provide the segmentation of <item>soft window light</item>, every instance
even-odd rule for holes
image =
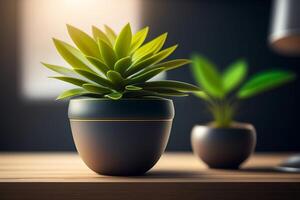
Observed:
[[[117,31],[129,21],[133,27],[133,32],[139,28],[140,10],[140,0],[132,0],[128,1],[120,0],[21,0],[19,3],[19,33],[20,45],[19,49],[20,54],[21,76],[21,86],[22,96],[28,99],[50,99],[55,98],[61,91],[73,87],[55,80],[46,78],[54,74],[40,65],[41,61],[53,64],[68,66],[59,56],[56,51],[51,38],[54,37],[72,43],[67,33],[65,24],[71,24],[91,34],[91,25],[95,25],[102,29],[103,24],[107,24]]]

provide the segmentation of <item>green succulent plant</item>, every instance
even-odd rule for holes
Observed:
[[[198,91],[199,87],[183,82],[166,80],[162,81],[151,81],[150,79],[163,72],[177,68],[189,63],[190,61],[186,59],[178,59],[161,62],[176,50],[177,45],[162,49],[167,37],[167,32],[161,35],[152,40],[145,43],[149,28],[145,27],[133,35],[129,23],[122,28],[118,35],[109,27],[105,25],[105,32],[92,25],[92,30],[93,36],[90,36],[82,31],[70,25],[66,25],[70,36],[77,48],[74,47],[67,43],[57,39],[53,39],[56,49],[62,57],[72,67],[70,68],[44,63],[41,63],[48,68],[62,75],[51,77],[77,86],[77,88],[65,91],[56,99],[63,99],[78,96],[90,96],[98,98],[107,98],[115,100],[123,98],[139,98],[153,96],[159,97],[178,96],[185,96],[190,92]]]
[[[247,62],[243,59],[240,59],[234,62],[223,72],[218,71],[215,65],[208,59],[200,55],[194,55],[192,58],[192,65],[191,69],[195,80],[199,86],[204,91],[199,91],[194,93],[196,96],[205,101],[214,119],[213,125],[217,127],[228,127],[232,125],[233,119],[237,110],[237,105],[239,101],[249,98],[282,85],[295,79],[296,75],[292,72],[283,70],[269,70],[258,73],[251,77],[248,81],[244,82],[247,74],[248,68]]]

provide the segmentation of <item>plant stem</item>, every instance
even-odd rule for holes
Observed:
[[[214,125],[217,127],[229,127],[231,124],[233,120],[234,110],[234,102],[230,100],[226,99],[214,99],[216,100],[212,101],[211,106],[209,106],[209,108],[214,118]]]

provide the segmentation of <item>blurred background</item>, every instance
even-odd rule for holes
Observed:
[[[46,78],[52,74],[41,66],[40,61],[56,64],[64,63],[56,53],[51,38],[56,37],[69,41],[65,25],[69,23],[88,32],[91,25],[101,26],[107,24],[118,30],[126,23],[131,22],[134,30],[150,25],[150,37],[154,37],[163,32],[169,32],[168,45],[179,43],[179,47],[173,56],[183,58],[189,58],[191,53],[198,52],[214,60],[221,70],[238,58],[244,58],[248,61],[250,68],[250,75],[262,70],[274,68],[288,69],[300,74],[300,57],[283,56],[272,51],[268,43],[268,37],[270,29],[271,0],[150,0],[0,0],[0,83],[1,87],[0,110],[0,151],[50,151],[75,150],[67,116],[68,102],[55,102],[55,96],[68,86]],[[299,115],[300,89],[300,79],[290,84],[241,103],[237,120],[254,124],[257,130],[257,151],[300,151]],[[176,114],[167,150],[172,151],[190,151],[190,131],[195,124],[203,124],[208,122],[212,119],[200,100],[192,96],[187,98],[175,98]],[[167,78],[194,83],[188,66],[166,73]]]

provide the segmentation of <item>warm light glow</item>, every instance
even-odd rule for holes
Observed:
[[[102,28],[103,24],[107,24],[117,31],[128,22],[130,22],[134,32],[139,28],[140,16],[140,0],[130,0],[126,1],[122,0],[19,0],[19,9],[20,13],[19,17],[20,51],[21,77],[22,79],[21,84],[22,96],[31,99],[44,99],[55,98],[62,90],[74,87],[55,80],[46,78],[54,74],[40,65],[40,61],[66,66],[68,65],[60,58],[55,49],[51,39],[53,37],[72,43],[68,36],[65,24],[71,24],[91,34],[91,25],[95,25]]]

